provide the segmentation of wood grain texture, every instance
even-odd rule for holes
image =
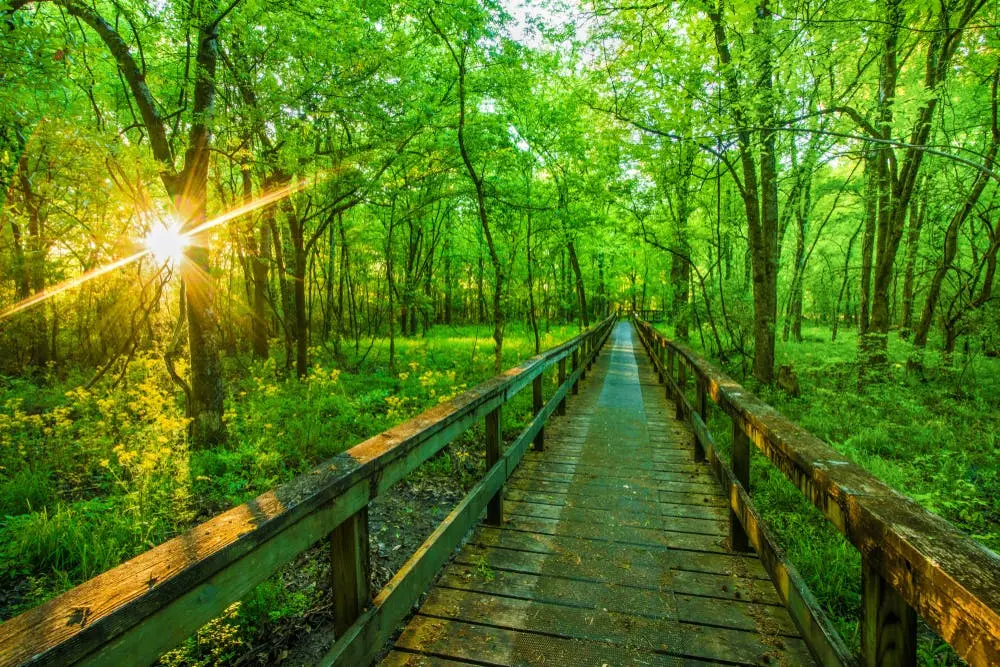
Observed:
[[[180,642],[282,566],[336,529],[341,523],[366,507],[367,503],[433,456],[452,440],[556,364],[575,353],[586,342],[606,336],[614,318],[609,318],[569,341],[547,351],[319,465],[306,474],[243,505],[234,508],[149,551],[90,580],[56,598],[0,625],[0,665],[59,664],[82,661],[110,664],[147,664]]]
[[[972,665],[1000,665],[1000,557],[910,499],[896,491],[787,418],[680,343],[666,339],[646,322],[635,322],[643,338],[666,343],[673,354],[684,360],[704,383],[711,400],[735,421],[741,431],[831,522],[860,551],[864,562],[901,597],[921,618],[961,656]]]
[[[396,643],[396,650],[415,657],[493,664],[682,664],[702,660],[742,664],[812,664],[809,650],[758,559],[751,554],[732,554],[726,547],[728,507],[706,463],[693,463],[691,431],[675,420],[658,387],[642,386],[638,373],[651,373],[628,326],[618,327],[610,354],[601,355],[564,417],[547,421],[545,452],[525,450],[522,463],[508,481],[504,521],[497,526],[481,525],[446,568]]]

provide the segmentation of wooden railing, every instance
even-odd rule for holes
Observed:
[[[832,627],[794,567],[788,563],[752,503],[750,493],[750,443],[754,444],[824,515],[862,555],[861,659],[865,666],[915,665],[917,614],[963,658],[973,665],[1000,665],[1000,557],[873,476],[763,402],[680,343],[666,338],[647,322],[634,317],[639,335],[666,387],[667,396],[676,402],[677,416],[690,422],[695,434],[695,458],[709,461],[730,502],[730,530],[733,549],[755,548],[813,654],[822,665],[854,664],[856,660]],[[709,400],[733,421],[732,466],[720,458],[707,427]],[[694,407],[685,396],[689,373],[694,383]]]
[[[350,449],[275,490],[217,516],[182,535],[92,579],[54,599],[0,625],[0,665],[80,663],[110,665],[136,665],[152,663],[298,555],[329,536],[331,547],[336,642],[320,664],[366,665],[372,660],[485,509],[488,521],[498,523],[502,516],[502,487],[531,442],[542,447],[545,421],[554,413],[564,413],[567,394],[575,391],[617,320],[614,315],[567,342],[534,357],[472,389]],[[485,417],[487,470],[484,476],[373,600],[369,595],[367,504],[437,453],[476,422]],[[506,450],[501,444],[502,407],[530,383],[532,387],[534,419]],[[559,385],[547,402],[542,401],[543,374],[556,365]]]
[[[636,312],[636,314],[640,319],[653,323],[660,323],[665,321],[667,313],[662,309],[644,309]]]

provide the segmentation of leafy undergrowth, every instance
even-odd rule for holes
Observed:
[[[337,363],[326,348],[312,349],[313,367],[302,382],[277,369],[274,359],[249,365],[245,359],[228,359],[227,443],[212,449],[190,451],[182,405],[160,359],[137,357],[122,378],[111,378],[89,390],[81,389],[89,369],[59,377],[0,378],[0,599],[0,619],[7,619],[168,539],[227,508],[249,500],[347,448],[463,391],[493,375],[493,342],[484,327],[438,327],[425,338],[397,339],[395,372],[388,371],[388,342],[378,341],[364,359]],[[290,650],[280,639],[329,624],[326,549],[318,547],[260,586],[165,659],[166,664],[210,664],[280,660]],[[372,507],[371,534],[375,586],[383,584],[484,470],[481,432],[473,428]],[[505,339],[504,366],[509,367],[534,354],[530,332],[510,326]],[[522,392],[505,411],[505,430],[510,436],[530,416],[530,392]],[[543,350],[576,334],[575,327],[556,327],[542,337]]]
[[[883,381],[858,388],[857,334],[844,332],[832,343],[828,329],[804,330],[804,342],[777,342],[777,365],[791,364],[798,378],[802,394],[795,398],[775,387],[762,386],[743,375],[737,364],[728,364],[727,372],[764,400],[888,484],[949,521],[990,549],[1000,549],[1000,360],[956,353],[949,358],[931,349],[924,351],[917,366],[906,362],[917,357],[911,344],[893,335],[889,343],[890,361]],[[773,528],[791,563],[797,568],[850,647],[860,646],[861,561],[858,553],[779,471],[760,455],[753,456],[750,481],[755,504]],[[947,645],[925,628],[920,637],[919,658],[922,664],[952,664],[960,662]],[[714,410],[710,428],[728,457],[732,429],[722,412]]]

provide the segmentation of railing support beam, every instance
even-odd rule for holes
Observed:
[[[543,375],[540,374],[532,380],[532,392],[533,414],[538,415],[544,407],[544,403],[542,393],[543,379]],[[544,451],[544,425],[538,432],[533,440],[534,448],[537,451]]]
[[[667,375],[672,381],[675,376],[674,374],[675,360],[675,355],[673,347],[669,347],[667,350]],[[668,399],[672,398],[677,399],[672,394],[671,384],[667,381],[665,388],[665,394]]]
[[[705,426],[707,432],[708,429],[708,420],[709,420],[707,395],[704,381],[700,379],[697,382],[698,399],[697,404],[698,413]],[[702,444],[696,436],[694,442],[694,458],[695,462],[702,462],[706,460],[706,453]]]
[[[572,350],[571,365],[571,371],[575,374],[579,367],[579,358],[580,352],[578,347]],[[572,390],[571,394],[577,395],[579,391],[579,378],[573,381]]]
[[[486,415],[485,420],[486,454],[486,465],[487,471],[499,461],[501,453],[502,435],[502,406],[499,406]],[[488,502],[486,523],[495,526],[501,526],[503,519],[503,488]]]
[[[749,477],[750,467],[750,441],[738,422],[733,421],[732,468],[737,481],[742,485],[748,494],[750,493]],[[737,514],[730,508],[730,539],[732,551],[746,551],[750,549],[748,537]]]
[[[917,614],[884,578],[863,557],[862,568],[862,605],[861,642],[862,664],[866,667],[910,667],[917,665],[916,654]]]
[[[330,535],[331,557],[331,582],[333,595],[334,623],[335,636],[339,637],[347,630],[370,603],[370,571],[369,548],[368,510],[366,505],[339,525]]]
[[[564,356],[558,363],[557,380],[558,378],[558,386],[562,387],[566,379],[566,360]],[[556,410],[556,414],[563,417],[566,413],[566,397],[564,394],[558,405]]]
[[[685,363],[678,359],[677,387],[680,394],[676,403],[676,419],[683,419],[684,415],[682,406],[683,402],[682,398],[686,387],[686,370]]]

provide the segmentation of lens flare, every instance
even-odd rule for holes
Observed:
[[[168,262],[177,263],[182,259],[185,249],[202,234],[211,229],[276,203],[304,189],[316,186],[329,178],[331,173],[327,172],[315,175],[308,179],[303,179],[263,195],[258,198],[208,220],[186,232],[181,231],[182,227],[177,219],[172,217],[154,222],[152,229],[141,242],[143,250],[48,288],[39,293],[0,311],[0,322],[16,314],[36,306],[46,300],[150,255],[163,264]]]
[[[143,241],[144,246],[158,263],[176,265],[182,260],[185,248],[189,245],[189,237],[181,231],[181,223],[173,218],[156,222]]]

